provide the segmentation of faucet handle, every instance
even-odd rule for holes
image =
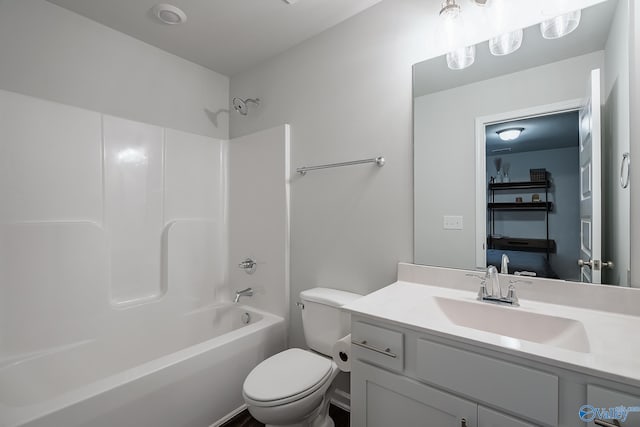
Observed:
[[[485,274],[475,273],[466,273],[465,276],[468,277],[472,277],[480,279],[483,281],[486,281],[487,275],[486,277],[486,272]]]
[[[486,281],[483,280],[481,284],[480,288],[478,292],[478,300],[482,301],[488,297],[489,295],[487,291],[486,285]]]
[[[518,283],[527,284],[533,284],[533,282],[529,280],[515,279],[510,279],[509,282],[510,286],[514,286],[513,285]]]
[[[511,301],[512,305],[517,306],[519,305],[519,300],[516,293],[516,289],[514,285],[510,284],[508,288],[507,297],[510,301]]]

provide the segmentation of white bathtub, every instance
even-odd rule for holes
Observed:
[[[285,326],[282,318],[247,307],[226,304],[199,310],[177,318],[170,316],[151,325],[132,327],[124,321],[100,335],[99,339],[88,340],[7,361],[0,366],[0,426],[63,427],[208,427],[243,405],[241,390],[244,379],[251,369],[261,361],[285,347]],[[249,324],[242,323],[245,312],[251,317]]]

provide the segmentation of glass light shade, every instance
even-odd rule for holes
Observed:
[[[474,63],[475,59],[476,50],[475,45],[463,47],[450,52],[446,55],[447,64],[449,68],[453,70],[461,70],[466,68],[470,66]]]
[[[489,40],[489,44],[490,52],[495,56],[500,56],[507,55],[514,52],[520,48],[522,44],[523,38],[523,30],[521,29],[519,30],[503,34]]]
[[[523,130],[522,128],[512,128],[510,129],[505,129],[497,132],[497,133],[501,140],[506,141],[512,141],[518,138],[521,134]]]
[[[579,25],[581,17],[581,10],[577,10],[563,15],[557,16],[541,23],[540,27],[542,35],[545,39],[555,39],[563,37],[575,30]]]

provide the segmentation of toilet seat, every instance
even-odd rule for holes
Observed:
[[[249,404],[261,407],[270,407],[279,406],[299,400],[312,394],[323,386],[332,375],[333,371],[337,368],[332,360],[301,349],[289,349],[267,359],[254,368],[245,380],[243,387],[243,395]]]

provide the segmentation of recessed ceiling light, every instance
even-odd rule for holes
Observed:
[[[520,136],[524,129],[525,128],[507,128],[509,129],[504,129],[496,132],[502,141],[512,141],[516,139]]]
[[[182,10],[175,6],[168,4],[157,4],[151,10],[153,15],[161,22],[165,24],[172,25],[181,24],[186,22],[187,18],[186,14]]]

